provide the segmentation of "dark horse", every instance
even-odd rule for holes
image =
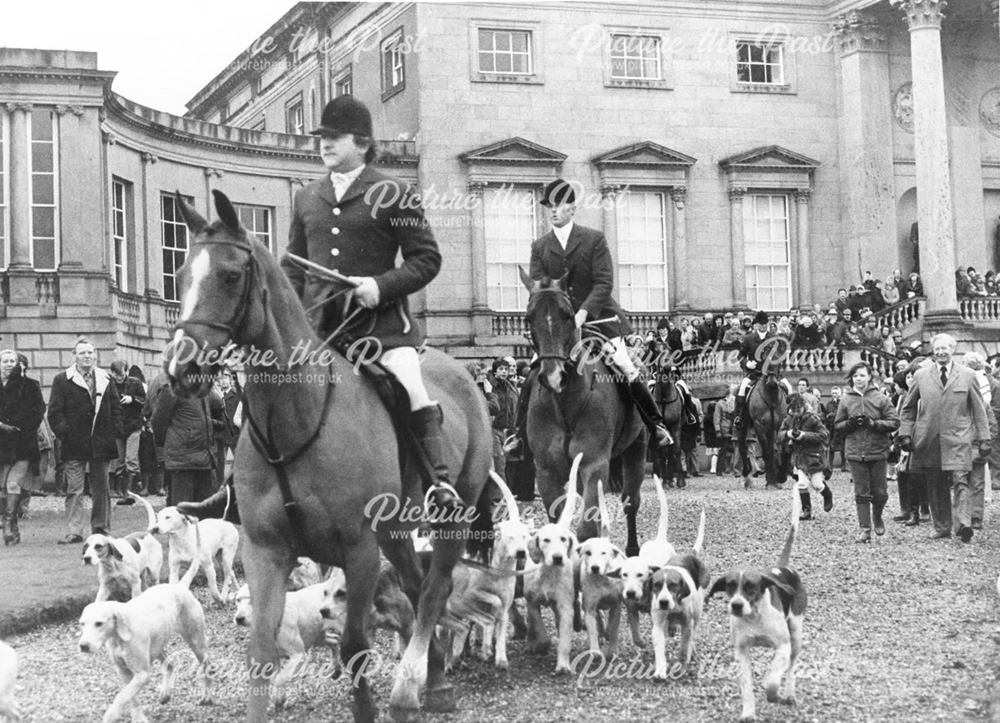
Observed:
[[[671,487],[676,483],[678,488],[684,488],[686,484],[686,473],[682,459],[681,437],[684,412],[684,397],[676,383],[676,376],[673,366],[664,366],[657,372],[652,395],[663,417],[663,423],[673,440],[669,445],[661,447],[652,442],[654,472],[659,475],[664,485]]]
[[[536,481],[551,520],[555,522],[555,503],[563,494],[573,458],[579,453],[583,454],[579,475],[585,511],[598,509],[597,480],[603,480],[612,491],[621,495],[627,520],[626,555],[637,556],[639,548],[636,530],[636,515],[640,502],[640,489],[644,476],[646,432],[640,417],[624,400],[615,378],[621,375],[604,364],[600,339],[593,339],[594,345],[579,344],[573,308],[566,290],[566,279],[534,281],[520,268],[521,279],[530,292],[527,310],[527,322],[540,367],[528,407],[527,434],[535,461]],[[592,512],[585,515],[578,528],[578,540],[582,541],[601,534],[596,515]]]
[[[244,532],[243,557],[253,608],[248,654],[250,681],[247,720],[266,721],[270,682],[279,661],[276,636],[285,605],[286,581],[298,553],[344,568],[347,585],[347,619],[340,654],[354,686],[352,708],[355,721],[375,721],[378,714],[366,677],[368,649],[367,623],[380,563],[380,548],[397,570],[417,614],[415,630],[398,669],[390,702],[393,717],[409,720],[418,713],[420,689],[426,684],[425,707],[436,711],[454,708],[453,694],[443,675],[443,653],[433,634],[452,587],[451,572],[465,548],[470,519],[479,510],[470,507],[461,518],[443,522],[425,578],[407,532],[420,523],[423,509],[421,484],[411,465],[400,466],[397,439],[390,416],[374,389],[345,357],[322,347],[290,282],[267,249],[247,234],[225,194],[213,190],[218,220],[210,225],[178,196],[182,212],[195,241],[179,276],[181,308],[173,342],[165,352],[165,369],[178,393],[202,396],[208,393],[219,352],[242,346],[247,370],[245,425],[237,446],[233,472]],[[443,409],[451,478],[466,505],[476,505],[490,469],[491,434],[484,398],[462,366],[432,348],[423,355],[422,368],[427,388]]]
[[[752,423],[765,465],[766,481],[767,486],[781,485],[788,475],[784,467],[784,458],[778,454],[776,444],[778,431],[787,414],[786,391],[780,379],[780,369],[775,365],[764,364],[764,372],[747,399],[747,406],[749,421],[744,424]],[[751,487],[750,464],[747,447],[747,431],[745,428],[739,438],[739,449],[743,461],[744,487]]]

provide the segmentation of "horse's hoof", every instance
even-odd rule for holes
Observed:
[[[536,642],[530,643],[526,646],[526,652],[531,655],[546,655],[550,652],[551,643],[548,641],[534,641]]]
[[[744,488],[746,489],[750,489],[752,484],[751,478],[749,477],[745,477],[744,480]]]
[[[389,711],[390,720],[396,723],[415,723],[420,720],[420,711],[415,709],[405,708],[394,706],[390,706]]]
[[[425,692],[424,705],[424,709],[429,712],[444,713],[452,712],[456,710],[456,706],[454,690],[453,686],[449,684],[440,686],[434,689],[429,689]]]

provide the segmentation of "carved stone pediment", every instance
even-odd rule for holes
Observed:
[[[513,137],[461,154],[458,158],[467,165],[495,163],[504,164],[538,164],[559,165],[566,159],[566,155],[519,137]]]
[[[598,155],[590,161],[599,169],[612,168],[689,168],[696,163],[696,159],[680,152],[665,147],[651,141],[643,141]]]

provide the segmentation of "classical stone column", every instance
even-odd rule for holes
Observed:
[[[670,194],[673,203],[672,224],[673,257],[674,273],[674,291],[675,307],[681,310],[690,309],[688,284],[689,274],[687,254],[687,243],[685,210],[687,189],[685,186],[672,187]]]
[[[940,31],[947,0],[890,0],[891,4],[904,12],[910,31],[914,116],[915,151],[921,275],[927,300],[926,324],[931,327],[946,326],[959,321],[954,273],[956,268],[955,245],[949,165],[949,155]]]
[[[29,155],[28,127],[32,103],[6,103],[6,109],[10,115],[9,163],[10,173],[10,243],[11,257],[8,264],[10,270],[20,269],[25,270],[31,268],[30,253],[30,218],[31,182],[28,163]]]
[[[894,180],[892,109],[888,100],[891,96],[887,37],[879,22],[866,12],[852,11],[837,18],[833,25],[836,34],[839,57],[841,106],[840,124],[841,192],[845,197],[843,267],[854,270],[860,264],[864,269],[883,270],[902,266],[898,248]]]
[[[810,189],[796,189],[794,193],[796,204],[796,222],[797,226],[796,241],[797,257],[798,305],[812,303],[811,262],[809,211]]]
[[[732,288],[732,298],[733,306],[744,309],[748,308],[747,300],[745,274],[744,219],[743,201],[748,188],[736,186],[731,186],[729,190],[731,234]]]
[[[616,289],[620,283],[618,226],[617,228],[617,197],[621,190],[620,185],[608,184],[601,184],[600,189],[602,200],[602,212],[603,228],[612,261],[614,280]]]
[[[470,235],[470,261],[472,276],[472,315],[473,333],[475,338],[492,336],[492,316],[489,308],[486,270],[487,264],[485,225],[484,195],[487,182],[472,181],[467,184],[467,191],[469,195]]]

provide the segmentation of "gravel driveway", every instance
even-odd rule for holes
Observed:
[[[996,576],[1000,566],[1000,500],[987,506],[987,530],[966,546],[956,541],[929,541],[930,524],[908,528],[889,522],[887,535],[866,546],[851,543],[856,524],[848,476],[838,472],[832,481],[837,505],[831,514],[820,513],[817,520],[803,523],[793,557],[811,596],[805,619],[805,647],[800,662],[798,705],[793,708],[765,703],[760,685],[764,656],[754,657],[759,721],[934,721],[988,720],[998,640]],[[698,675],[661,684],[646,678],[652,666],[652,649],[636,650],[624,630],[620,664],[574,677],[553,675],[555,657],[528,658],[520,641],[510,645],[511,672],[504,673],[474,659],[462,663],[454,676],[459,709],[454,715],[424,716],[425,721],[716,721],[737,719],[739,703],[726,616],[720,597],[709,602],[699,631]],[[677,547],[691,546],[701,503],[707,511],[705,558],[713,577],[733,566],[772,565],[787,531],[791,493],[744,489],[731,478],[701,477],[683,491],[669,490],[671,539]],[[17,695],[28,722],[97,721],[120,687],[105,654],[89,656],[77,652],[75,624],[52,625],[10,640],[22,659]],[[192,667],[182,666],[172,701],[159,706],[151,685],[142,697],[150,721],[240,721],[243,713],[242,680],[236,671],[244,655],[247,630],[233,625],[230,613],[210,605],[204,588],[195,593],[206,606],[212,657],[225,668],[215,688],[215,705],[198,707]],[[273,719],[282,721],[350,721],[347,682],[312,676],[289,695],[289,707]],[[373,679],[383,717],[391,687],[391,639],[384,635],[375,646],[387,664]],[[655,533],[657,509],[651,480],[646,482],[639,529],[646,536]],[[585,649],[585,634],[574,636],[574,657]],[[624,539],[620,515],[613,526],[616,539]],[[179,642],[174,649],[191,661]],[[315,653],[317,669],[326,653]],[[886,516],[896,513],[892,502]]]

